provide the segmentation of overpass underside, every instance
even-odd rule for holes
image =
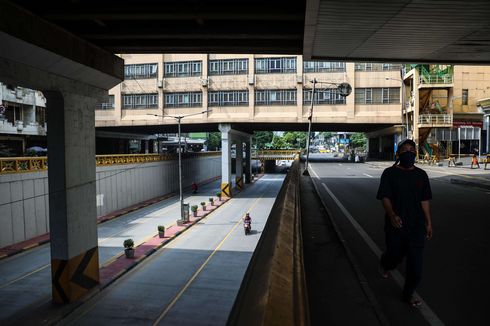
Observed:
[[[378,123],[317,123],[313,122],[312,127],[312,131],[335,131],[358,132],[371,132],[391,127],[396,124]],[[231,123],[232,129],[247,133],[252,133],[255,131],[308,131],[308,122],[301,123]],[[144,134],[173,133],[177,132],[177,124],[166,124],[164,125],[150,125],[128,126],[106,127],[98,127],[97,130],[101,130],[115,132],[133,133]],[[212,132],[219,131],[219,127],[220,123],[204,123],[200,124],[181,124],[182,132]]]

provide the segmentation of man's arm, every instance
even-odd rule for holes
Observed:
[[[422,210],[423,210],[426,228],[427,234],[426,238],[429,240],[432,238],[432,225],[430,209],[430,205],[429,200],[424,200],[426,201],[421,201]]]
[[[387,215],[390,219],[392,225],[396,228],[401,228],[402,226],[402,221],[400,217],[394,212],[391,201],[389,198],[385,197],[382,198],[382,203]]]

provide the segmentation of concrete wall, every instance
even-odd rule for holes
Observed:
[[[49,232],[48,172],[38,172],[0,175],[0,247],[19,242]],[[102,166],[97,166],[97,215],[101,216],[149,199],[173,192],[178,192],[178,160],[137,164]],[[221,175],[221,156],[209,156],[183,160],[183,187],[189,187],[193,181],[198,183]]]

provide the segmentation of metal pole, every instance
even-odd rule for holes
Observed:
[[[316,84],[316,79],[314,78],[312,82],[313,82],[312,94],[310,110],[308,119],[309,121],[308,127],[308,131],[306,147],[306,156],[305,169],[304,174],[308,173],[309,156],[309,152],[311,133],[312,117],[314,104],[314,100]]]
[[[461,129],[458,125],[458,161],[460,161],[461,151],[460,152],[461,144],[461,138],[460,140],[461,132],[460,134]]]
[[[178,125],[178,139],[179,137],[178,144],[179,148],[178,149],[178,158],[179,178],[179,185],[180,203],[181,219],[183,222],[184,218],[183,202],[182,181],[182,174],[181,153],[181,121],[182,117],[177,117]]]

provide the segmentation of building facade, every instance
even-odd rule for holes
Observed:
[[[386,64],[303,61],[302,56],[205,54],[168,54],[134,55],[126,54],[121,56],[125,61],[125,81],[111,90],[107,102],[101,105],[96,112],[96,126],[125,126],[176,123],[171,119],[165,119],[160,116],[196,113],[204,111],[210,112],[185,119],[185,124],[202,123],[307,123],[311,101],[312,79],[317,79],[313,122],[336,124],[400,124],[400,82],[385,77],[400,78],[400,65]],[[345,97],[340,96],[332,83],[348,82],[353,88],[352,95]]]
[[[41,92],[21,87],[16,87],[4,84],[0,82],[0,144],[2,153],[14,156],[24,156],[27,147],[36,146],[46,147],[46,100]]]

